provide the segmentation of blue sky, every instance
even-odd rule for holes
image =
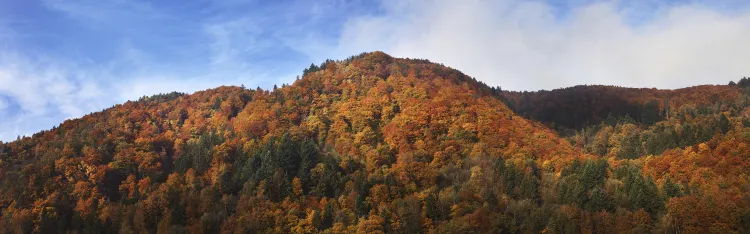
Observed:
[[[173,91],[192,92],[223,85],[271,88],[275,84],[290,83],[312,62],[318,63],[328,58],[341,59],[366,51],[382,50],[395,56],[425,58],[454,67],[491,85],[516,90],[548,89],[581,84],[605,84],[640,87],[677,88],[700,84],[723,84],[750,75],[750,43],[745,42],[750,36],[750,18],[747,1],[741,0],[623,0],[619,1],[573,0],[524,1],[520,0],[467,0],[463,1],[401,0],[360,1],[334,0],[311,1],[299,0],[264,1],[221,0],[215,1],[73,0],[0,0],[0,140],[7,141],[55,126],[66,119],[79,117],[141,96]]]

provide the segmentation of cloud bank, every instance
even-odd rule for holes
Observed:
[[[337,48],[340,54],[349,54],[372,48],[382,48],[393,56],[426,58],[454,67],[491,85],[513,90],[527,90],[550,89],[583,84],[602,84],[638,87],[678,88],[702,84],[723,84],[750,74],[750,14],[747,10],[723,11],[701,3],[646,4],[642,2],[595,2],[571,6],[567,12],[562,12],[551,3],[538,1],[489,1],[477,0],[455,1],[388,1],[384,2],[385,14],[377,17],[357,17],[346,23]]]

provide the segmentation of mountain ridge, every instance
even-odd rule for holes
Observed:
[[[743,89],[736,86],[726,85],[703,85],[671,90],[666,90],[651,88],[630,88],[614,86],[593,85],[562,88],[549,91],[543,90],[531,92],[501,91],[501,96],[506,104],[520,115],[544,123],[554,122],[560,125],[559,127],[577,129],[603,121],[608,115],[621,116],[628,115],[636,121],[642,122],[642,112],[649,108],[654,109],[649,111],[665,112],[669,108],[675,108],[688,104],[703,105],[715,102],[719,100],[730,102],[742,95]],[[571,119],[563,119],[552,120],[557,112],[584,114],[584,116],[576,116]],[[539,108],[535,107],[549,105],[549,107]],[[656,120],[646,120],[650,123]]]

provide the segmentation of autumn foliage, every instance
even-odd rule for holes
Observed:
[[[146,97],[63,123],[59,127],[0,145],[0,231],[10,233],[102,232],[107,233],[424,233],[551,233],[750,232],[750,184],[747,177],[750,141],[749,98],[738,86],[715,86],[672,91],[622,89],[608,86],[599,91],[579,90],[564,94],[593,98],[589,106],[573,110],[563,97],[552,103],[546,97],[498,91],[456,70],[424,60],[394,58],[380,51],[310,66],[296,82],[270,90],[223,87],[189,94],[172,93]],[[530,118],[554,109],[551,120],[544,117],[526,119],[516,114],[506,103]],[[579,113],[586,121],[553,117],[569,111]],[[546,126],[551,124],[567,126],[565,138]],[[622,103],[629,103],[622,112],[611,111]],[[668,98],[668,105],[651,102]]]

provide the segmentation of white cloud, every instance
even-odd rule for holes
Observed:
[[[65,104],[71,102],[98,98],[102,93],[96,91],[100,89],[97,78],[104,78],[108,75],[94,67],[81,68],[75,64],[61,63],[57,60],[43,59],[33,60],[27,57],[4,54],[0,56],[3,65],[0,65],[0,81],[1,85],[0,91],[10,95],[17,101],[21,103],[24,110],[31,111],[42,108],[51,103],[56,104]],[[81,112],[64,112],[69,115],[79,115]]]
[[[0,54],[0,98],[2,98],[0,117],[4,121],[0,121],[0,140],[6,141],[13,139],[18,135],[27,135],[56,125],[63,119],[79,117],[94,110],[100,110],[109,104],[109,100],[101,90],[101,85],[95,81],[92,77],[101,77],[92,70],[83,71],[73,64],[66,64],[43,58],[34,59],[3,50]],[[17,110],[7,108],[11,103],[17,105]]]
[[[366,50],[382,49],[394,56],[425,58],[454,67],[493,86],[499,85],[506,89],[521,90],[549,89],[582,84],[603,84],[642,87],[677,88],[710,83],[724,84],[750,73],[750,43],[746,42],[750,36],[750,12],[741,9],[731,13],[721,13],[699,4],[667,5],[652,10],[653,16],[644,22],[632,22],[635,11],[644,11],[642,7],[623,7],[612,1],[573,6],[567,16],[560,18],[555,8],[541,1],[485,1],[481,0],[451,1],[431,1],[427,0],[397,1],[383,1],[386,14],[377,17],[369,16],[354,18],[347,22],[335,52],[337,56],[351,55]]]

